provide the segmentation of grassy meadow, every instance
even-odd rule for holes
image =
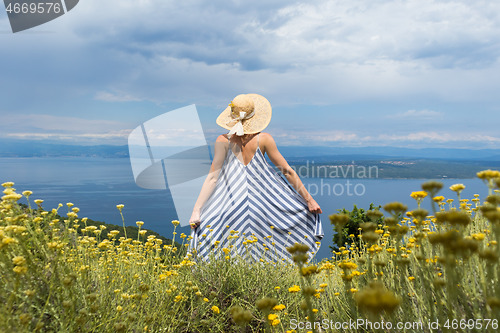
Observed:
[[[388,203],[381,209],[366,212],[372,221],[359,225],[360,235],[347,235],[350,240],[327,260],[308,262],[306,245],[296,244],[288,248],[295,263],[261,261],[253,264],[231,255],[233,248],[218,248],[209,262],[199,262],[187,249],[191,236],[174,232],[170,243],[152,234],[137,220],[137,237],[129,237],[125,228],[111,230],[105,225],[87,225],[87,219],[78,217],[79,209],[70,203],[46,210],[41,199],[34,200],[31,191],[17,193],[12,182],[4,183],[0,209],[0,332],[331,332],[497,332],[500,316],[499,249],[500,235],[500,171],[485,170],[478,173],[490,194],[483,202],[478,198],[460,198],[463,185],[457,184],[450,187],[458,194],[453,198],[440,197],[441,182],[422,183],[422,190],[411,193],[417,207],[412,210],[398,202]],[[333,228],[342,233],[350,218],[345,214],[334,214],[329,216]],[[433,207],[432,213],[420,208],[422,200],[431,200]],[[249,241],[246,245],[259,247],[265,252],[262,243]],[[119,214],[127,208],[117,204]]]

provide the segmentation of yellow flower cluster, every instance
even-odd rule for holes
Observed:
[[[360,291],[356,294],[355,299],[360,309],[366,311],[376,314],[379,314],[383,312],[391,313],[401,304],[401,299],[396,296],[390,291],[386,290],[380,282],[372,282],[368,287]]]
[[[456,317],[465,316],[470,307],[483,319],[500,308],[498,281],[495,269],[500,259],[498,240],[500,236],[500,196],[493,194],[482,204],[477,195],[472,201],[458,198],[459,207],[452,207],[453,199],[446,200],[436,192],[442,187],[436,182],[423,185],[424,190],[411,193],[418,202],[427,196],[440,205],[438,211],[428,212],[419,208],[407,212],[407,207],[399,202],[383,206],[390,216],[384,217],[381,211],[373,209],[367,215],[371,222],[361,224],[357,234],[351,231],[346,243],[333,256],[318,263],[309,261],[307,245],[295,244],[288,248],[296,265],[270,261],[264,255],[261,262],[251,265],[241,261],[235,251],[237,246],[255,243],[269,255],[273,252],[272,237],[267,237],[260,243],[254,235],[240,235],[235,229],[230,232],[233,242],[219,242],[211,255],[221,254],[197,268],[196,251],[186,253],[185,242],[192,239],[182,232],[183,244],[163,244],[161,239],[151,235],[145,239],[144,221],[136,221],[140,237],[135,240],[119,236],[120,231],[87,225],[87,219],[78,217],[79,209],[69,202],[67,218],[59,216],[56,209],[46,211],[41,208],[42,200],[37,200],[38,209],[19,208],[13,183],[4,183],[4,195],[8,197],[0,202],[0,236],[1,264],[6,267],[0,287],[5,294],[14,289],[15,281],[23,281],[12,298],[16,308],[29,313],[15,313],[15,325],[27,325],[25,330],[43,331],[32,318],[39,318],[43,315],[34,307],[25,308],[21,305],[47,298],[47,290],[61,306],[44,309],[54,318],[65,318],[64,312],[74,313],[72,321],[63,323],[69,330],[84,327],[94,330],[154,332],[168,323],[176,331],[205,331],[209,329],[224,331],[247,330],[233,325],[252,325],[248,330],[261,331],[267,324],[272,331],[285,331],[284,324],[302,312],[310,323],[332,318],[331,308],[349,309],[335,313],[335,321],[348,321],[350,314],[360,312],[372,318],[385,318],[391,315],[394,320],[405,321],[420,315],[446,318],[451,310]],[[248,292],[233,299],[231,286],[235,283],[253,291],[264,290],[263,296]],[[345,226],[348,222],[347,215],[335,214],[331,218],[336,226]],[[103,311],[103,317],[116,318],[96,325],[90,318]],[[481,177],[492,181],[496,189],[497,172],[484,172]],[[237,304],[248,304],[255,301],[257,311],[246,310]],[[456,183],[453,187],[457,194],[463,189]],[[32,196],[31,191],[24,191],[25,200]],[[232,320],[220,320],[230,312]],[[223,260],[230,254],[234,254],[234,260]],[[207,225],[207,238],[213,229]],[[171,221],[176,229],[180,221]],[[449,210],[445,210],[445,201],[450,204]],[[122,213],[123,205],[116,205]],[[229,309],[226,304],[236,304]]]
[[[414,199],[422,199],[426,197],[427,196],[427,192],[423,191],[415,191],[417,192],[412,192],[410,196]]]
[[[13,269],[14,272],[18,274],[24,274],[26,273],[28,269],[26,260],[24,256],[16,256],[12,259],[12,263],[16,266]]]

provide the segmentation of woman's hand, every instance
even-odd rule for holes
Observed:
[[[322,213],[322,210],[317,202],[311,197],[307,202],[309,211],[313,213]]]
[[[200,218],[200,212],[198,211],[193,211],[192,215],[189,222],[190,223],[191,229],[196,229],[200,224],[201,223]]]

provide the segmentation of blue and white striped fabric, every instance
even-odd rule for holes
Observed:
[[[219,175],[214,191],[202,208],[200,215],[201,225],[191,232],[190,250],[198,258],[207,259],[211,251],[225,255],[220,251],[224,248],[228,255],[233,256],[237,254],[249,259],[258,260],[262,259],[273,262],[292,259],[286,248],[297,242],[307,244],[310,248],[310,257],[320,248],[320,242],[324,234],[319,214],[309,213],[306,201],[290,186],[283,176],[269,165],[259,147],[249,164],[245,165],[236,157],[230,145],[227,154]]]

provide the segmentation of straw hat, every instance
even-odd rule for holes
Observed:
[[[217,117],[216,124],[231,131],[227,134],[230,136],[234,134],[241,136],[244,134],[252,134],[260,132],[267,127],[271,119],[272,109],[268,100],[263,96],[256,94],[242,94],[235,97],[224,111]]]

